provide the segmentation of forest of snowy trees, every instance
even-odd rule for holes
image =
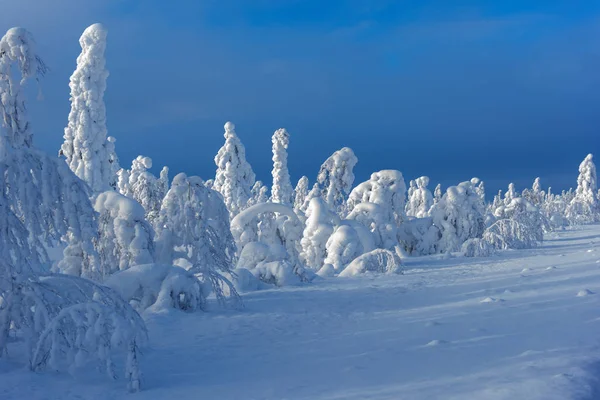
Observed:
[[[167,166],[156,176],[151,173],[152,158],[140,155],[127,166],[117,156],[118,141],[108,135],[104,98],[108,74],[105,64],[107,30],[97,23],[86,29],[80,40],[81,52],[70,81],[71,107],[58,157],[40,152],[34,145],[35,122],[28,119],[23,86],[44,76],[47,67],[39,57],[31,34],[23,28],[11,28],[0,40],[0,82],[2,122],[0,152],[3,181],[0,202],[0,355],[7,355],[11,346],[24,346],[30,370],[68,370],[96,361],[112,379],[125,373],[130,391],[140,390],[142,379],[140,353],[148,334],[142,315],[147,310],[179,309],[190,312],[210,310],[211,304],[234,308],[244,307],[240,293],[273,286],[308,285],[316,279],[332,279],[366,273],[402,273],[402,258],[438,254],[449,257],[487,257],[504,250],[536,247],[548,232],[600,221],[596,170],[591,153],[580,163],[575,189],[556,194],[536,177],[531,187],[520,192],[511,184],[487,203],[484,182],[477,178],[446,188],[436,185],[432,194],[429,177],[421,176],[407,182],[399,170],[374,171],[366,182],[357,183],[353,172],[358,160],[351,148],[343,147],[324,161],[316,177],[302,176],[294,187],[289,176],[287,151],[294,138],[284,129],[277,129],[272,136],[272,184],[257,181],[233,122],[224,124],[224,144],[215,156],[216,174],[207,179],[181,173],[170,178]],[[113,357],[120,350],[125,356]]]

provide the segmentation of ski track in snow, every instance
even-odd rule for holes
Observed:
[[[85,371],[72,375],[51,372],[31,373],[13,357],[0,359],[0,400],[145,399],[308,399],[312,400],[357,399],[600,399],[600,270],[596,243],[600,238],[600,225],[548,235],[541,249],[510,251],[488,258],[471,259],[461,257],[446,259],[436,256],[405,259],[405,275],[365,275],[354,278],[329,278],[306,286],[260,291],[244,295],[245,310],[185,314],[180,312],[146,315],[151,341],[143,356],[144,391],[134,394],[126,393],[124,380],[110,382],[102,374]]]

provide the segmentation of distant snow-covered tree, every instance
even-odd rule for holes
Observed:
[[[235,126],[232,122],[227,122],[224,127],[225,144],[219,150],[215,158],[215,162],[217,166],[216,176],[212,188],[221,194],[232,218],[247,206],[248,201],[251,197],[251,189],[255,182],[255,175],[250,165],[246,160],[245,152],[245,148],[238,137],[235,131]]]
[[[258,204],[268,202],[269,198],[268,194],[269,188],[263,184],[263,182],[259,180],[254,183],[251,190],[251,196],[247,204],[248,207]]]
[[[473,178],[471,181],[474,186],[475,186],[475,190],[480,197],[481,201],[485,204],[485,186],[484,181],[483,181],[478,178]]]
[[[433,199],[433,203],[435,204],[439,202],[441,200],[443,193],[442,194],[441,184],[437,184],[434,190]]]
[[[597,178],[596,167],[594,163],[592,154],[588,154],[579,167],[579,175],[577,181],[577,186],[574,195],[568,193],[568,206],[566,210],[566,217],[574,224],[582,224],[596,222],[600,219],[597,195]]]
[[[153,223],[157,218],[164,198],[168,189],[168,183],[164,182],[165,177],[168,181],[168,176],[161,176],[162,180],[153,175],[148,169],[152,168],[152,160],[150,157],[138,156],[132,163],[131,169],[127,172],[128,184],[126,185],[127,191],[123,194],[139,202],[145,210],[147,219]],[[163,170],[160,175],[168,174],[168,170]]]
[[[543,233],[549,229],[549,226],[545,217],[538,208],[526,199],[521,197],[517,197],[508,204],[500,207],[495,212],[495,216],[497,220],[504,219],[510,219],[515,220],[524,225],[528,231],[532,235],[533,239],[539,242],[543,241]]]
[[[331,155],[322,165],[318,174],[317,181],[321,188],[321,194],[323,199],[330,209],[341,215],[346,214],[345,205],[346,199],[351,189],[355,177],[352,170],[358,161],[351,148],[344,147]]]
[[[334,233],[334,227],[339,219],[327,206],[323,199],[316,197],[311,200],[306,212],[306,224],[301,241],[302,251],[301,255],[306,265],[314,270],[318,271],[323,266],[327,253],[326,245],[329,238]]]
[[[289,133],[284,129],[278,129],[273,135],[272,139],[273,165],[272,175],[273,179],[273,184],[271,190],[271,200],[275,203],[280,203],[288,205],[292,204],[293,189],[291,183],[287,163],[287,149],[289,145]]]
[[[61,148],[61,152],[70,168],[76,175],[88,184],[94,193],[99,193],[109,189],[114,182],[113,171],[110,160],[114,148],[113,143],[107,141],[106,112],[103,98],[106,87],[108,72],[105,67],[106,29],[100,24],[93,24],[85,30],[80,39],[82,51],[77,60],[77,67],[70,80],[71,96],[71,109],[68,123],[64,135],[64,142]]]
[[[448,188],[441,201],[433,207],[431,213],[434,225],[439,229],[440,235],[439,242],[437,248],[439,252],[457,251],[466,240],[481,237],[485,227],[484,220],[484,212],[480,197],[475,190],[471,182],[467,181],[455,186]]]
[[[392,170],[383,170],[372,174],[370,179],[356,186],[349,195],[347,207],[350,212],[346,218],[361,223],[375,235],[375,243],[377,247],[391,249],[398,244],[397,227],[402,224],[405,219],[404,211],[405,207],[405,196],[406,188],[403,177],[400,171]]]
[[[418,178],[414,181],[416,186],[412,191],[412,195],[408,200],[406,207],[406,215],[411,217],[422,218],[428,216],[429,211],[433,203],[433,197],[431,193],[426,187],[429,183],[429,179],[426,175]]]
[[[406,200],[406,188],[404,179],[402,173],[396,170],[383,170],[371,174],[370,179],[357,185],[349,195],[348,206],[349,211],[353,210],[355,206],[361,203],[374,203],[384,207],[390,220],[399,225],[404,221],[405,217],[404,211]]]
[[[303,205],[308,195],[309,189],[308,190],[309,182],[308,177],[302,176],[299,180],[294,191],[294,209],[297,214],[302,210]]]
[[[298,210],[304,214],[305,214],[312,199],[318,197],[322,197],[322,196],[321,190],[318,183],[315,183],[304,199],[304,202],[296,208],[294,208]]]
[[[507,191],[504,195],[504,204],[506,205],[512,202],[512,200],[520,196],[518,194],[516,191],[514,183],[509,183],[508,189]]]

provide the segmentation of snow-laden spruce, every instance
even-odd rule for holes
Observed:
[[[319,197],[312,198],[306,211],[306,223],[301,241],[302,251],[301,256],[307,266],[317,271],[323,266],[327,253],[327,243],[334,230],[334,227],[339,219],[327,206],[323,199]]]
[[[434,225],[439,229],[439,241],[437,244],[437,251],[441,252],[458,251],[463,243],[468,239],[481,237],[485,228],[484,221],[484,206],[471,181],[461,182],[458,186],[449,187],[443,197],[432,209],[431,213]]]
[[[113,171],[110,160],[114,143],[107,142],[106,111],[103,99],[108,75],[105,65],[105,55],[107,31],[101,24],[94,24],[87,28],[82,35],[79,41],[82,51],[77,60],[77,67],[70,79],[71,97],[71,110],[69,114],[68,123],[64,133],[64,142],[61,148],[61,152],[70,168],[76,175],[87,183],[95,194],[109,189],[114,182]]]
[[[293,203],[294,211],[298,214],[303,213],[302,208],[307,197],[309,192],[309,180],[307,176],[302,176],[298,181],[293,194]]]
[[[421,218],[428,217],[430,208],[433,204],[433,197],[431,193],[427,188],[429,181],[429,177],[423,176],[415,180],[416,187],[413,189],[406,206],[406,215],[412,217]]]
[[[579,167],[579,175],[577,179],[577,187],[573,198],[569,203],[566,213],[566,217],[574,224],[583,224],[596,222],[600,219],[597,195],[597,178],[596,167],[594,163],[592,154],[588,154]]]
[[[162,202],[169,188],[168,181],[168,167],[163,167],[160,174],[160,178],[158,178],[148,171],[152,166],[152,159],[141,155],[132,161],[132,165],[130,170],[121,169],[118,173],[118,191],[123,195],[131,198],[140,203],[145,211],[146,217],[150,223],[154,223],[158,216]]]
[[[145,219],[145,213],[143,207],[137,202],[111,190],[98,195],[95,201],[95,209],[98,214],[99,236],[96,247],[101,259],[103,273],[107,276],[116,272],[128,269],[133,266],[154,263],[154,232],[151,226]]]
[[[246,160],[245,149],[235,131],[235,125],[231,122],[227,122],[224,126],[225,131],[224,135],[225,139],[225,144],[219,150],[215,158],[215,163],[217,167],[216,174],[212,188],[221,194],[232,218],[245,208],[252,195],[251,190],[255,182],[255,175],[250,165]]]
[[[397,227],[402,224],[405,219],[404,211],[406,198],[405,199],[406,186],[401,172],[394,170],[383,170],[372,174],[369,180],[357,185],[349,195],[347,206],[349,212],[347,219],[356,221],[362,224],[374,234],[376,247],[391,249],[398,244]]]
[[[292,205],[293,190],[287,164],[287,149],[289,145],[289,133],[284,129],[278,129],[273,135],[272,139],[273,165],[272,173],[273,183],[271,190],[271,200],[275,203],[280,203],[288,205]]]
[[[306,270],[300,255],[301,250],[300,241],[302,234],[303,225],[290,206],[277,203],[259,203],[239,213],[231,222],[231,231],[241,254],[236,267],[247,269],[264,282],[282,286],[291,282],[305,282],[312,279],[312,275]]]
[[[251,197],[247,203],[247,207],[250,207],[254,205],[268,202],[269,198],[268,194],[269,190],[268,186],[264,185],[262,181],[258,180],[253,184],[251,191]]]
[[[349,147],[344,147],[331,155],[322,165],[318,174],[317,181],[321,188],[321,194],[328,207],[342,216],[346,213],[345,203],[354,181],[353,169],[358,160],[353,151]]]
[[[171,186],[164,199],[155,225],[156,231],[157,260],[162,264],[179,266],[195,274],[204,282],[210,286],[221,303],[231,300],[236,304],[239,298],[232,284],[224,275],[231,273],[235,265],[236,247],[230,230],[228,212],[220,195],[212,189],[206,188],[201,178],[180,173],[174,177]]]

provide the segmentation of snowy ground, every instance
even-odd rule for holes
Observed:
[[[304,287],[255,292],[244,296],[246,308],[242,312],[148,315],[151,343],[144,356],[145,391],[131,395],[125,392],[125,382],[109,382],[101,375],[85,373],[72,377],[66,374],[30,373],[23,366],[4,359],[0,360],[0,399],[307,399],[600,399],[600,228],[595,226],[552,235],[537,250],[508,252],[500,256],[484,259],[424,257],[407,260],[407,274],[400,276],[365,276],[349,279],[329,279]]]

